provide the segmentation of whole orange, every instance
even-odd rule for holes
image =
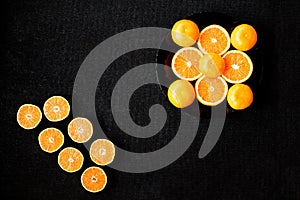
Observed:
[[[176,80],[169,86],[168,91],[168,98],[169,100],[175,107],[180,108],[184,108],[192,104],[195,98],[195,91],[193,86],[189,81],[183,80]]]
[[[234,29],[231,34],[231,44],[237,49],[243,51],[247,51],[249,50],[256,44],[257,40],[257,35],[256,31],[253,26],[252,26],[248,24],[241,24],[234,28]]]
[[[252,104],[253,100],[253,93],[251,89],[248,85],[242,84],[236,84],[232,86],[231,86],[229,90],[228,89],[227,100],[229,104],[233,109],[240,110],[244,109],[248,107]]]
[[[208,53],[210,54],[206,54],[200,58],[200,63],[199,68],[200,66],[200,72],[204,75],[211,78],[214,78],[222,74],[224,70],[225,66],[225,62],[223,58],[219,55],[215,53]]]
[[[199,36],[199,29],[197,25],[197,24],[190,20],[182,19],[184,20],[180,20],[175,23],[172,28],[171,35],[174,42],[178,45],[184,47],[188,47],[193,45],[198,40]]]

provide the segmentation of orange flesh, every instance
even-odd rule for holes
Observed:
[[[201,57],[200,55],[195,52],[187,50],[188,51],[183,51],[175,60],[175,64],[174,64],[176,72],[186,78],[193,78],[201,73],[199,69],[199,61]]]
[[[68,130],[69,135],[72,139],[73,140],[80,143],[88,141],[91,137],[93,132],[93,128],[91,123],[88,119],[84,118],[75,118],[69,123]]]
[[[42,149],[47,152],[53,152],[57,150],[63,145],[64,141],[64,137],[62,133],[57,129],[53,128],[48,128],[41,132],[39,136],[39,142],[40,144]]]
[[[26,129],[31,129],[37,126],[41,120],[42,116],[41,112],[39,108],[33,105],[28,104],[24,104],[26,105],[21,106],[17,114],[17,120],[20,126]]]
[[[115,154],[115,149],[113,144],[109,141],[105,139],[98,139],[92,143],[90,150],[90,154],[92,161],[93,161],[97,164],[102,165],[106,165],[112,162],[114,158]]]
[[[224,94],[225,90],[224,83],[223,85],[222,81],[216,78],[205,78],[201,81],[200,82],[198,88],[198,93],[202,98],[204,100],[208,102],[216,102],[222,98]]]
[[[238,53],[230,53],[224,58],[225,62],[225,69],[223,73],[224,76],[231,80],[236,81],[246,78],[250,71],[250,65],[247,59],[242,55]]]
[[[45,102],[43,110],[44,110],[44,113],[47,119],[51,121],[59,121],[64,119],[68,116],[70,111],[70,107],[68,101],[62,97],[58,96],[57,96],[49,98],[46,102]]]
[[[225,35],[224,32],[217,28],[210,28],[202,33],[201,35],[200,33],[200,40],[201,46],[205,49],[207,53],[214,53],[218,54],[220,53],[227,47],[228,39]]]
[[[82,153],[78,150],[74,148],[64,148],[59,154],[58,162],[62,169],[63,169],[68,172],[73,172],[77,171],[81,168],[83,163],[83,158],[84,160]]]
[[[81,182],[84,188],[89,191],[92,192],[97,192],[103,190],[107,182],[107,177],[105,173],[101,168],[95,167],[90,167],[84,171],[81,177]]]

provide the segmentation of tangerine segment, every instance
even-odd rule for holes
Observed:
[[[38,138],[39,144],[42,150],[49,153],[52,153],[58,150],[63,145],[64,141],[64,136],[61,131],[55,128],[46,128],[48,129],[44,129],[39,135]]]
[[[241,51],[237,50],[231,50],[226,53],[223,57],[223,58],[225,62],[225,68],[223,74],[223,78],[230,83],[241,83],[249,79],[253,71],[253,64],[249,56],[245,53]]]
[[[37,106],[30,104],[24,104],[18,109],[17,116],[17,121],[20,126],[25,129],[32,129],[36,127],[40,122],[42,118],[42,114],[41,110]]]
[[[227,100],[229,104],[233,109],[240,110],[244,109],[248,107],[252,104],[253,100],[253,93],[251,89],[248,85],[242,84],[236,84],[229,88],[227,99]]]
[[[67,147],[62,150],[61,151],[58,156],[58,163],[59,165],[63,170],[71,173],[80,170],[83,164],[84,158],[82,153],[78,150],[72,147]]]
[[[197,48],[193,47],[185,47],[176,52],[172,59],[172,70],[175,75],[181,79],[191,81],[198,79],[201,75],[201,73],[199,67],[199,63],[200,59],[203,55]]]
[[[247,51],[249,50],[256,44],[257,40],[257,34],[255,28],[248,24],[242,24],[240,25],[239,25],[232,31],[231,36],[231,44],[237,49],[243,51]]]
[[[93,132],[93,127],[91,122],[86,118],[79,117],[74,119],[69,123],[68,128],[68,133],[70,137],[74,142],[81,143],[87,142],[92,136]]]
[[[199,102],[205,105],[210,106],[215,106],[221,103],[226,97],[228,89],[228,86],[226,82],[222,77],[212,78],[206,77],[204,76],[197,80],[197,81],[195,85],[196,95]]]
[[[115,149],[114,144],[110,141],[106,139],[96,139],[92,144],[90,148],[90,154],[91,160],[95,163],[99,165],[105,165],[109,164],[113,161],[115,154]]]
[[[180,108],[184,108],[190,105],[194,102],[195,97],[195,93],[193,85],[188,81],[184,80],[176,80],[169,86],[168,93],[168,98],[169,100],[175,107]]]
[[[107,183],[107,178],[106,174],[103,169],[102,169],[98,167],[89,167],[82,173],[81,178],[81,183],[82,185],[87,191],[95,193],[98,192],[102,191],[105,187]]]
[[[198,39],[199,35],[199,31],[198,27],[193,21],[184,19],[179,21],[178,21],[173,25],[171,33],[172,38],[175,43],[180,46],[184,47],[188,47],[193,45]]]
[[[53,96],[49,98],[44,104],[43,110],[46,117],[49,121],[51,121],[55,122],[60,121],[66,118],[69,114],[70,110],[70,106],[68,102],[64,97],[58,96]]]
[[[197,43],[199,48],[204,54],[211,53],[215,53],[221,55],[223,55],[230,47],[230,37],[226,29],[219,25],[214,25],[206,26],[201,32]]]

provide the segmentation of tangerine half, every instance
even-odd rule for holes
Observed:
[[[36,127],[40,122],[42,118],[42,113],[40,109],[40,108],[35,105],[31,104],[24,104],[18,109],[17,116],[17,121],[20,126],[25,129],[32,129]]]

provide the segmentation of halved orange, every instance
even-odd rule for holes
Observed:
[[[59,165],[64,171],[72,173],[77,171],[80,170],[83,164],[84,159],[83,155],[78,149],[71,147],[67,147],[62,150],[61,151],[58,156],[58,163]]]
[[[224,69],[222,77],[227,81],[230,83],[241,83],[249,79],[253,71],[253,64],[249,56],[245,53],[241,51],[237,50],[231,50],[226,53],[223,57],[223,58],[225,62],[225,69]]]
[[[171,62],[173,72],[175,75],[181,79],[191,81],[198,79],[201,75],[201,73],[199,69],[199,63],[200,59],[203,55],[197,48],[193,47],[184,47],[186,48],[182,48],[176,52],[172,59],[172,64]]]
[[[205,105],[210,106],[215,106],[223,102],[226,97],[228,90],[228,86],[225,80],[221,77],[220,76],[216,78],[211,78],[203,76],[204,77],[199,78],[196,83],[195,86],[196,95],[199,102]]]
[[[36,106],[31,104],[24,104],[18,109],[17,116],[17,121],[20,126],[25,129],[32,129],[36,127],[40,122],[42,118],[42,113],[39,107]]]
[[[49,153],[52,153],[56,151],[60,148],[61,148],[64,142],[64,136],[60,130],[55,128],[46,128],[39,134],[38,138],[39,144],[42,150]]]
[[[110,141],[106,139],[96,139],[92,144],[90,148],[90,154],[91,160],[95,163],[99,165],[106,165],[110,164],[113,160],[115,155],[115,149],[114,144]]]
[[[226,29],[219,25],[214,24],[209,26],[208,26],[201,31],[200,34],[199,38],[197,43],[199,48],[204,54],[211,53],[215,53],[221,55],[223,55],[230,47],[230,37]]]
[[[105,187],[107,183],[107,178],[106,174],[103,169],[93,166],[94,167],[90,167],[85,170],[84,171],[81,176],[81,183],[82,185],[87,191],[95,193],[98,192],[102,191]]]
[[[93,128],[92,123],[86,118],[79,117],[75,118],[69,123],[68,128],[68,133],[70,137],[74,142],[81,143],[87,142],[92,136],[93,132]]]
[[[60,121],[66,118],[69,114],[70,110],[70,106],[68,102],[64,97],[58,96],[53,96],[46,100],[43,107],[44,114],[49,121],[55,122]]]

